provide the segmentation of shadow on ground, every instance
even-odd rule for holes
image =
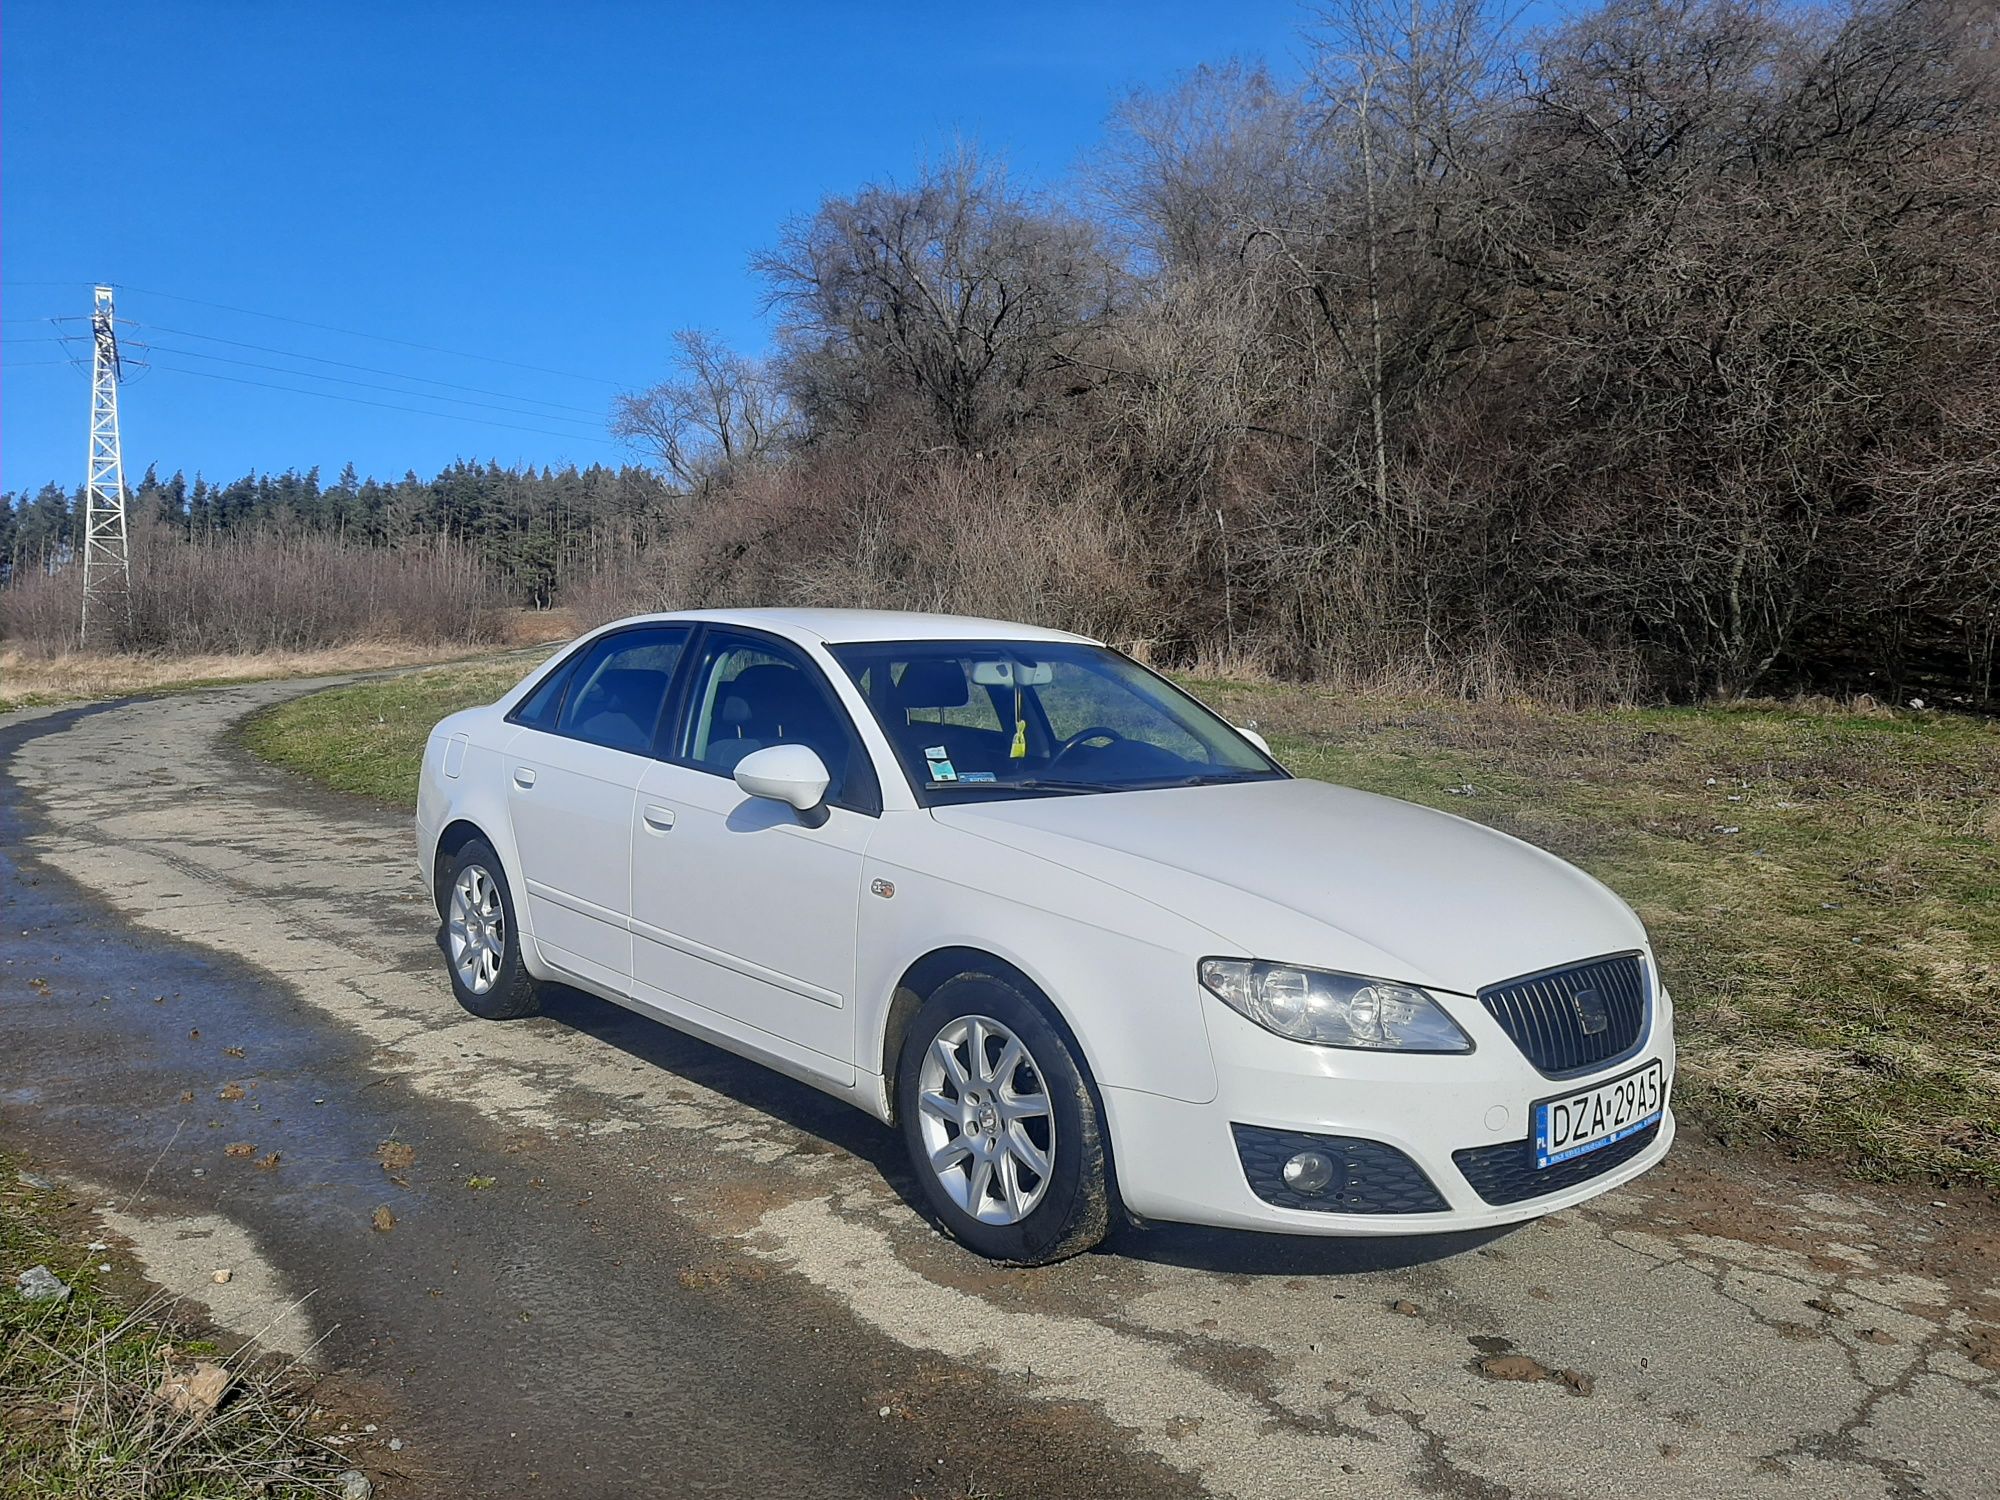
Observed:
[[[643,1063],[666,1070],[760,1112],[869,1164],[915,1216],[934,1222],[911,1169],[898,1132],[857,1109],[790,1078],[584,992],[554,984],[543,986],[541,1018],[587,1035]],[[1227,1274],[1255,1276],[1349,1275],[1419,1266],[1460,1255],[1504,1237],[1515,1227],[1449,1234],[1346,1238],[1317,1238],[1214,1229],[1191,1225],[1128,1222],[1117,1227],[1097,1253]]]

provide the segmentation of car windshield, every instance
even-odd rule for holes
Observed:
[[[1163,678],[1105,647],[1069,642],[922,641],[836,645],[831,652],[852,677],[920,794],[935,802],[1007,796],[1091,793],[1281,778],[1286,774],[1228,724]]]

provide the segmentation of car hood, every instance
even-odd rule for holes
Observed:
[[[933,809],[933,816],[948,826],[1062,864],[1182,915],[1227,941],[1215,952],[1342,969],[1468,995],[1496,982],[1585,958],[1645,947],[1644,930],[1628,906],[1599,882],[1554,856],[1493,829],[1413,804],[1313,780],[1291,779],[1148,791],[1001,800]]]

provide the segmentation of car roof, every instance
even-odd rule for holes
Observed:
[[[934,613],[825,608],[745,608],[684,611],[635,617],[646,620],[696,620],[749,627],[830,644],[891,641],[948,640],[1064,641],[1097,644],[1092,638],[1047,628],[999,620]]]

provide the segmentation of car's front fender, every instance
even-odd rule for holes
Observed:
[[[923,811],[886,814],[868,848],[858,924],[856,1062],[863,1071],[880,1067],[895,993],[904,975],[927,955],[942,949],[970,949],[993,955],[1033,981],[1075,1036],[1099,1085],[1141,1090],[1193,1104],[1215,1097],[1216,1079],[1195,976],[1195,961],[1218,940],[1197,922],[1032,855],[944,827]]]

